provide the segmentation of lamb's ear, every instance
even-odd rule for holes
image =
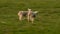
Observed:
[[[20,12],[20,10],[18,13],[19,16]]]
[[[39,12],[37,11],[33,12],[37,14]]]
[[[39,12],[37,11],[36,11],[37,13]]]

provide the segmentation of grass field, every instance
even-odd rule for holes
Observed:
[[[0,34],[60,34],[60,0],[0,0]],[[27,21],[28,20],[19,21],[18,18],[17,14],[19,10],[27,10],[27,8],[31,8],[34,12],[35,10],[39,11],[39,12],[36,18],[35,19],[34,23],[32,25],[31,21],[29,24]]]

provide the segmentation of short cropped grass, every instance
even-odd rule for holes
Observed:
[[[60,34],[60,0],[0,0],[0,34]],[[31,22],[29,23],[28,24],[27,20],[25,20],[19,21],[18,18],[18,14],[17,16],[18,11],[22,10],[25,11],[23,10],[27,11],[28,8],[31,8],[34,12],[36,10],[40,12],[36,15],[36,16],[35,20],[33,24]]]

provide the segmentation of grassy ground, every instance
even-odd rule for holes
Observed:
[[[0,34],[60,34],[60,0],[0,0]],[[19,10],[27,10],[27,8],[32,8],[30,9],[35,10],[39,11],[39,12],[36,18],[35,17],[35,21],[32,25],[31,21],[29,24],[27,21],[28,20],[19,21],[18,18],[17,14]]]

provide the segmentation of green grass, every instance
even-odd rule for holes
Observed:
[[[60,0],[0,0],[0,34],[60,34]],[[39,12],[36,18],[35,19],[34,23],[32,25],[31,21],[29,24],[27,21],[28,20],[19,21],[18,18],[17,14],[19,10],[27,10],[27,8],[30,8],[35,11],[35,10],[39,11]]]

